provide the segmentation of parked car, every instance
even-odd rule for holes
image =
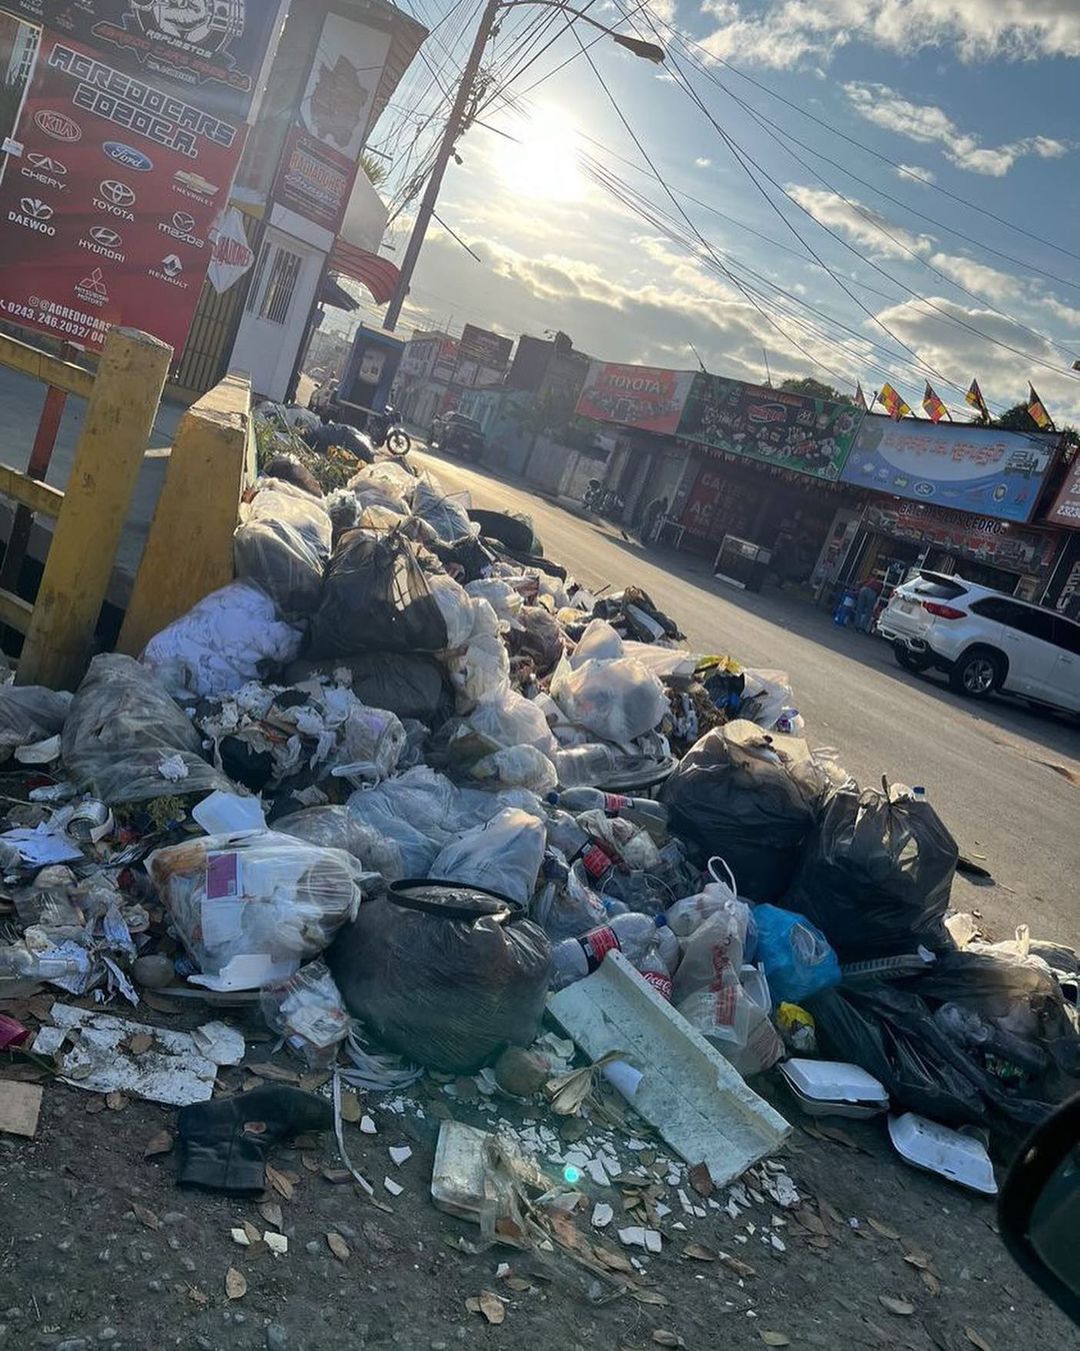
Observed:
[[[458,454],[464,459],[479,460],[485,448],[485,438],[479,423],[475,419],[454,411],[435,417],[431,428],[430,443],[433,449],[441,449],[452,454]]]
[[[985,698],[999,690],[1066,711],[1080,713],[1080,624],[1062,615],[957,577],[922,570],[896,589],[878,621],[877,631],[892,642],[897,662],[908,671],[940,670],[947,672],[952,689],[973,698]]]

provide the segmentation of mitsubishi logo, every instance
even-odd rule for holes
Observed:
[[[106,299],[108,294],[103,278],[103,270],[95,267],[88,278],[84,278],[80,284],[80,288]]]

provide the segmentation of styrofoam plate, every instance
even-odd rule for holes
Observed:
[[[891,1115],[887,1124],[894,1147],[905,1161],[984,1195],[996,1195],[998,1190],[993,1167],[985,1146],[978,1139],[913,1113],[907,1113],[900,1116]]]
[[[881,1082],[860,1067],[851,1063],[794,1058],[781,1065],[781,1070],[788,1082],[804,1098],[823,1103],[850,1103],[879,1105],[883,1108],[888,1106],[888,1094]]]

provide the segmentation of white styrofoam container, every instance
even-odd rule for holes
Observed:
[[[854,1118],[868,1118],[886,1111],[889,1105],[888,1093],[880,1081],[856,1065],[848,1063],[795,1058],[782,1063],[780,1069],[789,1087],[805,1111],[811,1115],[839,1115]]]
[[[890,1115],[888,1125],[891,1140],[901,1157],[914,1166],[936,1174],[985,1195],[996,1195],[998,1190],[992,1163],[984,1145],[977,1139],[913,1113],[907,1113],[900,1116]]]

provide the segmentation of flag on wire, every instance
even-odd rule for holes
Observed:
[[[868,411],[868,407],[860,381],[858,382],[855,397],[855,405],[864,411]]]
[[[990,412],[983,396],[977,380],[973,380],[965,397],[968,404],[978,410],[981,416],[986,422],[990,422]]]
[[[927,381],[923,398],[923,406],[932,422],[937,423],[944,417],[948,415],[948,409]]]
[[[889,416],[895,421],[899,421],[905,416],[910,415],[912,410],[899,393],[890,384],[886,383],[882,387],[878,397]]]
[[[1054,425],[1033,385],[1029,384],[1029,399],[1028,412],[1034,422],[1038,425],[1041,430],[1052,430]]]

